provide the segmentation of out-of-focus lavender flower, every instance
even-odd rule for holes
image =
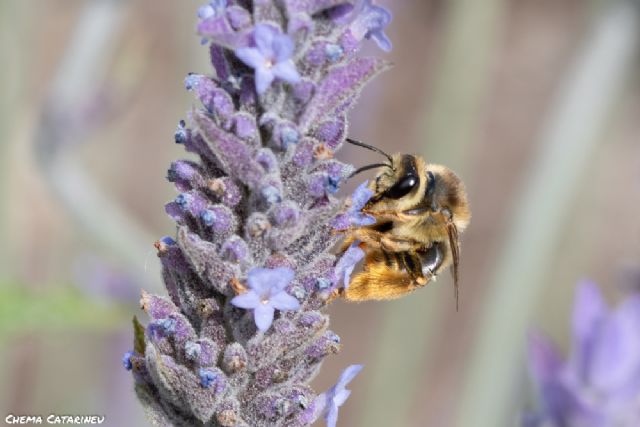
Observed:
[[[265,332],[271,325],[273,321],[275,310],[295,310],[299,309],[300,305],[297,299],[290,295],[285,291],[285,287],[290,283],[294,276],[294,271],[288,268],[264,269],[266,268],[255,268],[248,272],[247,281],[250,289],[246,292],[233,298],[231,302],[234,306],[245,309],[250,309],[254,311],[254,317],[256,325],[260,331]]]
[[[591,282],[583,282],[578,286],[572,319],[573,335],[572,350],[568,359],[563,358],[547,338],[537,333],[531,333],[529,340],[529,360],[530,370],[539,391],[542,408],[538,413],[527,415],[523,424],[527,427],[630,427],[640,425],[640,335],[640,294],[632,295],[613,310],[608,309],[597,286]]]
[[[278,30],[271,26],[266,24],[258,24],[254,31],[254,37],[255,47],[247,47],[236,49],[235,54],[241,61],[255,70],[255,79],[256,91],[260,94],[264,93],[272,83],[275,77],[292,84],[296,83],[300,80],[300,76],[291,58],[292,58],[294,47],[294,42],[288,35],[282,34]]]
[[[134,319],[134,349],[122,363],[131,368],[137,394],[155,425],[270,426],[308,426],[327,408],[328,422],[333,423],[348,393],[343,387],[355,373],[351,367],[337,385],[320,400],[309,384],[326,356],[340,351],[340,338],[329,329],[329,317],[321,312],[341,280],[346,287],[354,266],[364,254],[355,244],[338,259],[332,251],[342,236],[331,228],[342,214],[348,226],[372,223],[372,219],[357,212],[371,195],[363,186],[355,193],[350,208],[335,194],[342,183],[353,173],[353,166],[340,162],[334,155],[344,142],[348,125],[347,114],[366,83],[389,66],[383,59],[357,56],[362,41],[385,26],[372,18],[375,6],[360,7],[357,0],[223,0],[210,2],[199,10],[198,34],[207,41],[213,72],[209,75],[190,73],[185,80],[185,88],[194,94],[198,103],[176,129],[175,141],[193,155],[192,160],[174,160],[166,176],[179,193],[164,209],[177,225],[175,238],[165,237],[156,243],[168,297],[142,292],[141,306],[150,319],[145,327]],[[253,310],[252,316],[241,308]]]
[[[136,296],[140,282],[134,277],[121,269],[110,264],[109,261],[95,255],[88,254],[84,254],[75,261],[73,265],[75,280],[79,288],[84,292],[103,301],[111,299],[121,301],[129,301]]]
[[[338,411],[351,394],[350,390],[345,389],[346,385],[351,382],[362,369],[363,365],[351,365],[342,372],[337,383],[327,391],[318,396],[319,405],[322,409],[322,413],[326,421],[328,427],[335,427],[337,423]]]
[[[350,206],[346,212],[337,216],[333,224],[334,229],[339,230],[345,230],[352,226],[364,226],[374,224],[376,221],[374,217],[368,214],[361,212],[362,209],[373,195],[373,191],[367,187],[369,181],[365,181],[355,190],[350,199]]]

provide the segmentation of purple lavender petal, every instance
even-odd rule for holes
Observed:
[[[285,62],[280,62],[273,66],[272,71],[273,75],[280,79],[292,84],[296,83],[300,80],[300,76],[294,65],[290,60]]]
[[[360,211],[366,204],[370,199],[373,196],[374,192],[368,188],[368,181],[365,181],[357,187],[357,188],[354,192],[351,197],[352,203],[352,210],[356,211]]]
[[[390,40],[383,31],[375,31],[370,34],[370,38],[375,41],[378,46],[382,49],[387,52],[390,52],[392,49],[392,44]]]
[[[235,50],[235,55],[244,63],[252,68],[257,69],[264,67],[266,61],[265,57],[257,48],[249,47],[241,48]]]
[[[352,381],[363,368],[363,365],[355,364],[356,365],[351,365],[344,370],[341,374],[338,381],[335,386],[336,390],[342,390],[346,385]]]
[[[342,280],[343,287],[347,288],[350,282],[350,277],[357,263],[364,258],[365,254],[363,250],[358,247],[359,242],[354,242],[345,252],[336,265],[335,269],[337,274]]]
[[[359,8],[358,15],[352,26],[352,29],[358,39],[365,38],[372,38],[378,45],[382,49],[386,51],[391,51],[391,42],[384,33],[385,26],[388,26],[392,19],[391,13],[385,8],[372,4],[371,0],[364,0]]]
[[[247,309],[253,309],[260,305],[261,301],[259,295],[252,291],[250,291],[243,294],[236,296],[232,299],[230,303],[235,306],[240,308]]]
[[[275,310],[271,305],[267,304],[259,304],[254,310],[254,317],[255,323],[259,330],[263,332],[267,331],[271,325],[273,321]]]
[[[275,308],[279,310],[296,310],[300,308],[300,304],[298,300],[294,297],[284,292],[280,292],[270,298],[271,305]]]
[[[334,404],[338,406],[338,407],[343,405],[351,394],[350,390],[349,390],[344,389],[340,390],[335,394],[333,398]]]
[[[277,30],[271,26],[264,24],[259,24],[255,26],[254,35],[254,40],[258,50],[261,52],[264,57],[270,58],[274,58],[274,39],[277,38]]]
[[[292,269],[285,267],[278,268],[272,269],[272,273],[275,277],[272,282],[273,284],[273,289],[279,291],[283,291],[286,286],[293,280],[295,273]]]
[[[274,55],[276,62],[283,62],[288,60],[292,57],[294,50],[294,44],[292,39],[288,36],[283,34],[278,36],[274,37],[272,44]]]
[[[361,226],[365,226],[372,225],[376,223],[376,219],[372,215],[366,214],[359,212],[357,212],[351,216],[351,221],[352,225]]]
[[[327,413],[325,417],[325,422],[326,420],[327,427],[336,427],[337,423],[338,413],[338,408],[335,404],[331,404],[333,405],[330,405]]]
[[[263,94],[267,90],[274,80],[275,76],[272,69],[269,69],[265,67],[261,67],[256,69],[255,82],[256,80],[256,90],[258,94]]]

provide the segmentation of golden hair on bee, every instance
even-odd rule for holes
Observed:
[[[447,167],[435,164],[428,164],[421,156],[399,153],[390,156],[375,147],[347,138],[349,143],[375,151],[385,156],[389,162],[365,166],[355,171],[352,176],[369,169],[378,168],[379,172],[368,188],[374,193],[361,211],[374,217],[376,221],[373,225],[357,226],[345,230],[345,238],[341,251],[345,251],[356,240],[366,253],[363,270],[355,275],[347,286],[340,290],[340,295],[349,301],[382,300],[397,298],[426,285],[448,267],[452,269],[457,310],[458,304],[458,271],[460,258],[459,235],[468,225],[471,217],[464,185],[457,175]]]

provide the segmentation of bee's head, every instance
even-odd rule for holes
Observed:
[[[390,163],[383,166],[370,186],[374,193],[373,197],[369,201],[366,208],[372,212],[391,211],[402,211],[410,208],[415,205],[422,199],[421,190],[425,184],[425,180],[424,169],[425,163],[422,158],[412,155],[398,153],[390,157]]]
[[[363,209],[373,213],[388,213],[403,214],[406,220],[413,216],[417,218],[430,218],[437,217],[448,222],[452,221],[459,230],[463,230],[468,224],[470,217],[470,213],[467,199],[463,184],[456,174],[448,168],[437,164],[427,164],[422,157],[408,154],[397,153],[392,156],[377,148],[353,139],[347,138],[348,143],[374,151],[386,157],[388,162],[368,165],[358,169],[351,176],[370,169],[379,168],[379,172],[373,182],[368,186],[375,193]]]
[[[427,164],[421,157],[407,154],[396,154],[391,157],[391,163],[382,167],[370,187],[375,194],[364,208],[372,213],[381,212],[395,212],[410,216],[422,217],[437,214],[443,215],[445,220],[452,220],[461,231],[468,224],[470,216],[468,203],[463,183],[455,173],[448,168],[437,164]]]

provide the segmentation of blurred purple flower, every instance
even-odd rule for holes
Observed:
[[[328,427],[335,427],[337,423],[338,411],[351,394],[350,390],[345,389],[346,385],[353,380],[358,373],[362,370],[363,365],[351,365],[344,370],[340,376],[338,382],[331,388],[327,391],[321,394],[317,397],[323,415]]]
[[[269,87],[275,78],[278,78],[292,84],[296,83],[300,80],[300,76],[292,60],[294,45],[293,41],[288,35],[280,33],[276,28],[266,24],[260,24],[255,27],[254,34],[254,40],[257,47],[244,47],[235,50],[236,56],[247,65],[255,70],[255,81],[256,91],[260,94],[264,93]]]
[[[265,332],[271,325],[273,321],[275,310],[297,310],[301,306],[296,298],[286,293],[285,288],[291,281],[294,276],[294,271],[288,268],[278,268],[274,269],[260,268],[255,268],[248,272],[247,281],[250,289],[246,292],[233,298],[231,302],[234,306],[245,309],[252,309],[254,312],[254,318],[256,325],[260,331]]]
[[[573,331],[572,350],[568,360],[563,359],[548,339],[538,333],[531,334],[529,340],[529,367],[541,397],[542,408],[539,413],[528,416],[524,423],[528,427],[542,426],[565,427],[596,427],[613,426],[628,427],[640,425],[640,317],[640,294],[632,295],[612,311],[608,308],[598,288],[594,283],[586,281],[579,284],[575,300],[572,322]]]
[[[376,220],[373,216],[361,212],[362,209],[373,195],[373,191],[367,187],[369,181],[366,181],[359,186],[358,186],[352,195],[350,205],[346,213],[337,216],[334,222],[333,227],[337,230],[344,230],[352,226],[363,226],[375,224]]]
[[[108,260],[96,255],[90,254],[83,254],[73,261],[73,267],[74,281],[81,290],[94,297],[103,301],[108,300],[129,301],[137,296],[140,283],[132,274],[123,270]]]

